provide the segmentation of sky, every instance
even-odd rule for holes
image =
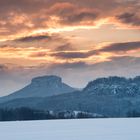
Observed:
[[[62,77],[64,82],[74,87],[83,88],[90,81],[99,77],[116,76],[134,77],[140,75],[139,68],[140,70],[140,0],[61,0],[0,0],[0,96],[7,95],[21,88],[30,83],[30,82],[33,77],[45,75],[57,75]]]

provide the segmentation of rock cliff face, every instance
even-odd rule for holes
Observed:
[[[57,86],[63,84],[62,81],[62,79],[60,77],[56,76],[44,76],[42,77],[37,77],[32,79],[31,84],[34,86],[38,86],[38,87],[42,86],[40,87],[47,86],[52,86],[50,87],[55,86]]]
[[[33,79],[32,78],[31,84],[30,84],[22,89],[7,96],[1,98],[1,101],[3,101],[19,98],[37,97],[44,97],[58,95],[65,93],[71,92],[75,91],[75,89],[62,82],[62,79],[60,77],[51,75],[52,76],[47,76],[37,77]]]

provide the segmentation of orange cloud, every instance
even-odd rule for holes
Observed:
[[[97,0],[89,1],[91,0],[84,1],[86,0],[76,1],[72,0],[68,1],[64,0],[59,1],[59,0],[46,1],[42,0],[39,1],[37,0],[33,2],[32,0],[23,0],[21,1],[15,0],[12,4],[10,0],[5,0],[4,2],[0,0],[0,14],[1,12],[0,19],[0,40],[13,39],[18,37],[22,37],[26,35],[33,35],[37,33],[41,33],[46,32],[55,33],[67,31],[71,31],[79,29],[91,29],[97,27],[100,25],[105,24],[105,22],[100,22],[113,17],[117,19],[116,22],[114,19],[114,24],[118,22],[126,25],[130,23],[132,27],[139,28],[139,1],[133,1],[105,0],[107,1],[101,0]],[[128,12],[132,10],[132,13]],[[125,13],[130,13],[128,14]],[[108,21],[109,24],[109,19]]]

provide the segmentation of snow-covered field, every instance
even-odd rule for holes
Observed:
[[[59,120],[43,121],[13,122],[0,122],[0,140],[140,140],[140,119],[138,118],[136,119],[100,119],[70,120]]]

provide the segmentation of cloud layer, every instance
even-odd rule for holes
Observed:
[[[87,0],[89,1],[82,0],[78,1],[70,0],[69,1],[63,0],[22,0],[23,1],[16,0],[10,1],[12,0],[6,0],[4,1],[0,1],[0,27],[1,39],[6,39],[6,36],[10,37],[9,38],[13,37],[26,35],[32,33],[38,32],[39,30],[43,29],[47,30],[51,28],[58,28],[70,26],[97,26],[99,21],[105,19],[110,19],[110,21],[116,23],[121,23],[139,28],[140,24],[140,14],[139,16],[140,10],[140,4],[139,0],[131,1],[125,0],[119,1],[121,0]],[[99,23],[102,24],[100,21]]]

